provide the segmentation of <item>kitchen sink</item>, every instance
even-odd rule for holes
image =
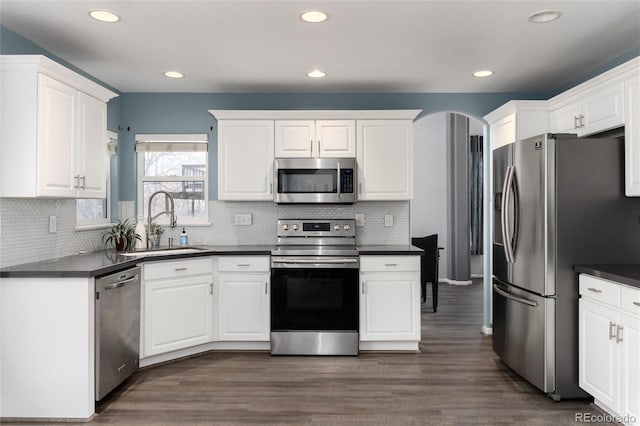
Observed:
[[[129,252],[123,252],[118,254],[126,257],[141,256],[160,256],[178,254],[184,254],[197,253],[206,249],[199,247],[178,247],[174,248],[169,248],[137,250]]]

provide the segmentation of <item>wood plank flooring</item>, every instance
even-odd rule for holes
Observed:
[[[440,285],[440,305],[436,314],[432,312],[430,299],[423,307],[421,354],[362,354],[358,357],[273,357],[266,353],[215,352],[139,371],[99,405],[94,424],[145,425],[266,424],[383,425],[574,425],[576,413],[600,414],[588,400],[553,402],[504,366],[493,353],[490,338],[480,334],[482,318],[482,284],[476,281],[472,286]]]

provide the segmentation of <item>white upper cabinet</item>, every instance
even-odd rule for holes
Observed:
[[[2,138],[0,142],[0,197],[41,197],[102,198],[106,197],[107,159],[107,149],[106,102],[116,94],[43,56],[37,55],[5,55],[0,57],[0,94],[2,114],[0,125]]]
[[[576,96],[565,99],[560,95],[550,102],[552,106],[550,115],[551,131],[558,133],[577,133],[580,137],[624,125],[624,81],[614,81],[614,82],[594,87]]]
[[[294,157],[298,158],[313,157],[355,157],[356,153],[355,128],[355,120],[275,120],[275,157],[279,158],[286,157]]]
[[[625,192],[627,196],[640,196],[640,76],[637,75],[625,81],[625,184]]]
[[[358,200],[409,200],[413,198],[413,125],[412,120],[357,120],[357,154],[358,176]]]
[[[535,136],[549,131],[548,106],[547,101],[510,101],[504,105],[484,117],[490,126],[490,142],[492,150],[516,141]]]
[[[249,201],[268,200],[273,200],[273,171],[274,149],[274,120],[218,120],[218,200],[245,200]]]

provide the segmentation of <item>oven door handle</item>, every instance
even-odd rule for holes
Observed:
[[[359,259],[355,258],[342,258],[320,259],[291,259],[279,257],[272,257],[272,266],[275,267],[281,266],[286,267],[294,267],[298,266],[302,268],[306,266],[311,267],[316,266],[320,267],[325,266],[336,266],[343,265],[348,268],[357,268],[359,264]]]

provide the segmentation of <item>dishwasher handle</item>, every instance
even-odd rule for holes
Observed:
[[[136,275],[130,278],[114,283],[104,285],[104,290],[110,290],[119,288],[123,286],[127,283],[137,280],[139,277],[136,273]]]

